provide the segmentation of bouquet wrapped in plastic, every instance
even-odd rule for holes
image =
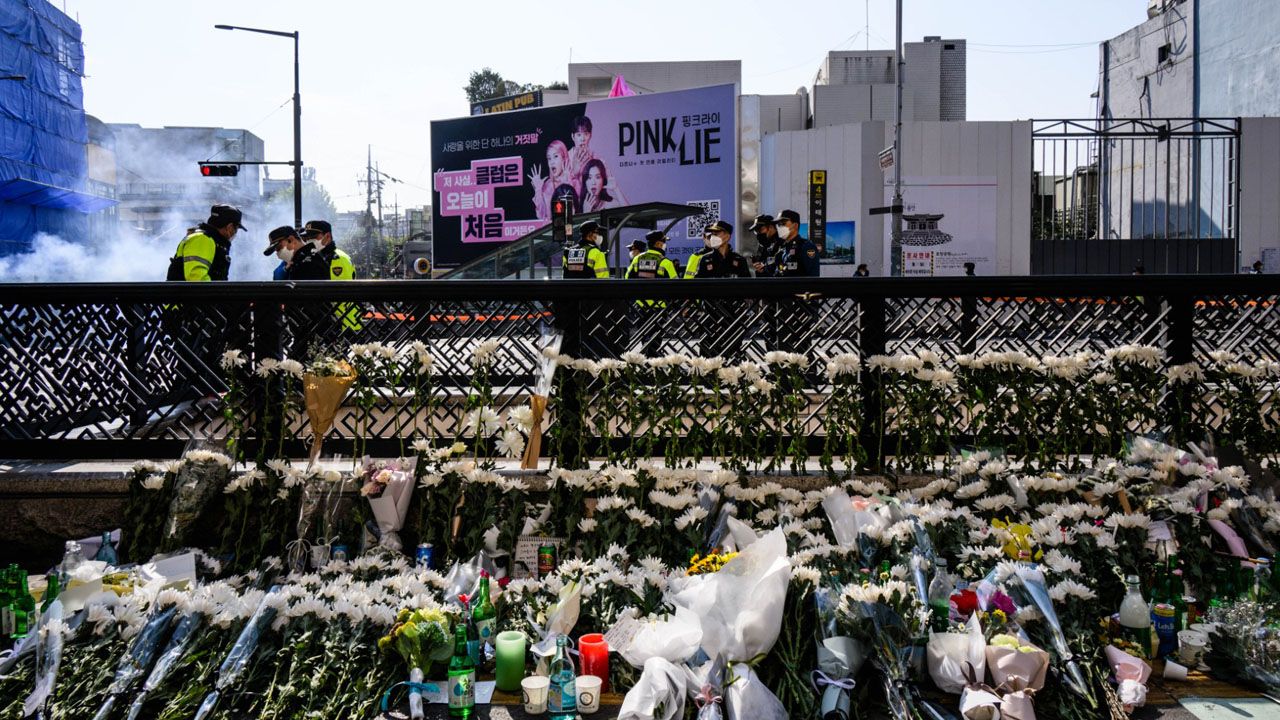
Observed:
[[[702,630],[701,648],[708,657],[724,657],[729,664],[725,705],[729,718],[787,718],[786,709],[745,662],[767,654],[776,642],[780,632],[785,598],[791,571],[784,534],[781,529],[775,529],[744,549],[716,572],[688,578],[669,599],[675,606],[690,609],[699,619]],[[751,598],[751,603],[744,603],[742,598]]]
[[[126,720],[137,720],[148,694],[161,685],[177,662],[186,652],[204,621],[205,615],[196,611],[189,611],[181,619],[139,693],[130,707]]]
[[[1126,712],[1132,712],[1135,708],[1144,706],[1147,695],[1146,682],[1151,672],[1150,666],[1141,659],[1127,653],[1116,647],[1109,645],[1105,647],[1106,657],[1118,684],[1117,692]]]
[[[313,435],[313,439],[310,460],[313,465],[320,456],[323,438],[332,427],[336,414],[357,376],[355,370],[344,360],[313,365],[303,377],[304,400]]]
[[[398,615],[396,624],[388,635],[379,640],[378,645],[384,653],[396,653],[405,661],[409,669],[410,703],[410,715],[413,720],[420,720],[424,717],[423,700],[419,687],[424,681],[426,672],[433,662],[447,660],[451,653],[449,642],[449,620],[440,609],[412,610],[404,609]],[[387,696],[393,688],[386,691]]]
[[[143,628],[133,639],[128,650],[122,658],[108,691],[108,696],[95,716],[94,720],[103,720],[110,716],[118,696],[128,690],[150,667],[152,661],[162,646],[161,644],[177,611],[175,606],[154,612]]]
[[[556,650],[556,638],[562,636],[568,637],[576,624],[580,613],[581,606],[582,584],[577,580],[566,583],[559,592],[557,601],[547,610],[545,623],[540,625],[531,619],[530,625],[536,629],[542,639],[531,646],[530,650],[538,660],[538,674],[544,675]]]
[[[398,532],[403,528],[414,485],[413,469],[402,466],[399,462],[374,462],[367,459],[360,477],[361,493],[368,501],[380,533],[378,545],[400,553],[404,548]]]
[[[231,462],[230,458],[220,453],[200,450],[186,452],[173,486],[173,495],[169,508],[161,545],[161,551],[171,551],[190,544],[189,534],[211,499],[223,491],[227,483]]]
[[[948,632],[938,633],[931,632],[927,647],[927,663],[929,674],[939,689],[948,693],[961,694],[970,683],[970,671],[980,678],[985,677],[986,663],[986,643],[981,625],[975,613],[969,617],[963,633]]]
[[[37,667],[35,688],[23,703],[23,717],[30,717],[43,710],[47,712],[46,701],[53,696],[63,653],[66,625],[63,621],[63,608],[60,600],[54,600],[41,618],[37,631],[38,643],[36,651]]]
[[[204,720],[210,716],[223,692],[233,686],[244,672],[253,656],[263,633],[270,625],[277,613],[277,609],[270,604],[271,596],[280,591],[280,586],[272,586],[244,627],[235,643],[219,668],[215,689],[207,695],[196,713],[195,720]]]

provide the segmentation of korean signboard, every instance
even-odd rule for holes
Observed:
[[[964,274],[964,263],[973,262],[978,275],[996,275],[996,214],[997,180],[993,177],[903,177],[903,227],[901,248],[892,248],[892,224],[886,217],[884,233],[886,271],[890,260],[896,253],[903,276],[943,276]],[[887,205],[893,196],[893,183],[886,179],[884,190]]]
[[[733,221],[737,172],[736,95],[733,84],[667,93],[642,95],[431,122],[433,185],[433,232],[436,266],[455,267],[551,222],[551,198],[571,197],[576,214],[655,201],[699,205],[704,213],[676,224],[669,232],[668,254],[678,260],[701,246],[702,228],[719,219]]]

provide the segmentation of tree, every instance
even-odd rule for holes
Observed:
[[[559,81],[546,85],[531,83],[522,84],[503,78],[496,70],[486,67],[479,71],[473,71],[470,76],[468,84],[464,88],[469,103],[475,103],[484,100],[492,99],[520,93],[544,89],[553,89],[568,90],[567,83]]]
[[[303,222],[314,219],[323,219],[333,222],[338,214],[330,195],[324,187],[316,183],[303,181]],[[294,212],[294,185],[290,183],[267,198],[266,205],[266,218],[288,218],[287,224],[291,224]]]
[[[496,71],[486,67],[481,70],[472,72],[468,84],[464,89],[470,103],[501,97],[521,91],[521,86],[511,81],[506,80]]]

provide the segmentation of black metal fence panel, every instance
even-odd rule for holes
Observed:
[[[265,359],[350,356],[354,347],[374,343],[402,357],[415,345],[434,357],[432,403],[418,404],[408,373],[391,372],[370,391],[368,413],[349,407],[339,414],[328,436],[340,448],[360,435],[373,440],[367,449],[391,455],[415,437],[450,436],[463,424],[475,372],[474,351],[489,342],[495,346],[486,384],[492,386],[491,406],[500,412],[547,391],[548,351],[593,360],[680,354],[763,364],[771,351],[803,354],[814,366],[794,392],[805,395],[803,431],[816,437],[824,433],[829,385],[820,366],[840,354],[857,355],[865,366],[876,355],[934,352],[953,368],[957,356],[1016,351],[1033,356],[1097,353],[1132,343],[1163,348],[1168,366],[1221,350],[1272,361],[1280,357],[1280,294],[1271,278],[1244,276],[1158,277],[1087,277],[654,281],[643,283],[608,281],[513,282],[509,281],[62,285],[0,285],[0,393],[0,457],[17,458],[151,457],[175,455],[188,440],[225,438],[230,431],[222,353],[238,349],[253,368]],[[638,430],[620,425],[599,386],[590,387],[580,411],[590,431],[615,437]],[[299,410],[289,419],[289,435],[309,438],[307,414]],[[686,426],[716,422],[690,405]]]

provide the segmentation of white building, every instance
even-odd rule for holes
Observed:
[[[864,121],[893,121],[895,94],[894,53],[891,49],[868,51],[835,51],[828,53],[816,75],[813,90],[813,128]],[[903,53],[906,66],[904,74],[903,121],[962,121],[966,119],[966,40],[928,36],[921,42],[904,43]]]

